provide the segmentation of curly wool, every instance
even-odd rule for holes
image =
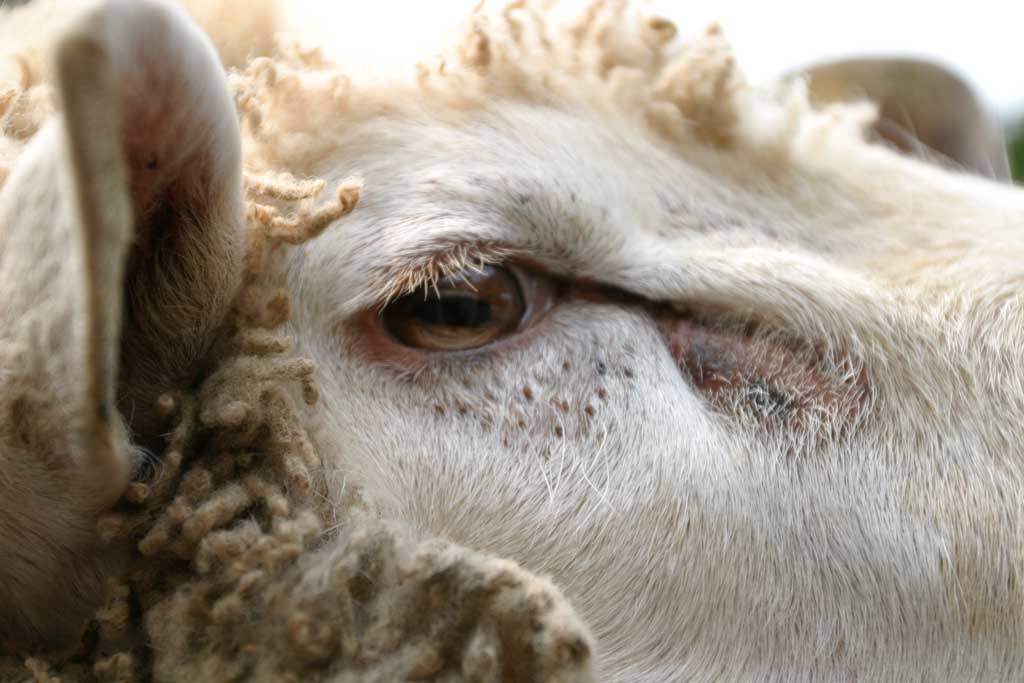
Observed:
[[[233,80],[244,125],[247,164],[256,169],[309,168],[336,148],[337,135],[353,124],[375,117],[424,107],[440,118],[468,109],[489,107],[505,99],[629,120],[655,138],[679,147],[698,143],[781,160],[802,159],[836,144],[863,143],[878,113],[870,102],[811,105],[804,81],[793,80],[765,90],[747,83],[720,26],[712,25],[701,36],[678,45],[676,25],[658,16],[634,17],[626,0],[593,0],[584,12],[559,16],[559,4],[515,0],[496,13],[478,7],[460,29],[450,49],[419,64],[405,76],[353,73],[325,58],[320,50],[284,41],[273,55],[252,60]]]

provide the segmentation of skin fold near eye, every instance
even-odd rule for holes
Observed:
[[[393,337],[406,346],[427,350],[450,351],[471,349],[485,345],[517,330],[526,312],[526,304],[522,289],[515,275],[507,269],[494,266],[486,266],[479,270],[466,270],[453,277],[442,278],[433,285],[427,285],[391,303],[382,313],[383,324]]]

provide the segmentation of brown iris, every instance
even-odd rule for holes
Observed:
[[[466,270],[454,277],[440,279],[435,285],[425,286],[392,302],[382,313],[384,326],[400,342],[411,347],[429,350],[454,351],[480,347],[516,330],[519,326],[526,308],[523,294],[516,277],[506,269],[486,265],[480,271]]]

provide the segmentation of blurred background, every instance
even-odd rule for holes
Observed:
[[[683,37],[699,33],[712,21],[722,24],[749,79],[761,83],[789,70],[825,60],[853,56],[914,57],[935,60],[953,69],[970,83],[1007,130],[1014,176],[1024,182],[1024,56],[1019,48],[1024,37],[1024,3],[977,0],[968,3],[906,2],[899,0],[847,0],[841,3],[806,0],[777,0],[773,2],[752,2],[748,0],[649,0],[633,3],[639,8],[675,20]],[[333,55],[348,62],[386,64],[403,69],[414,59],[441,47],[447,31],[470,13],[479,0],[332,0],[286,0],[290,20],[319,43],[329,46]],[[502,6],[505,0],[486,0],[488,6]]]
[[[1010,138],[1010,157],[1012,170],[1015,178],[1018,182],[1024,182],[1024,122],[1019,118],[1009,130]]]

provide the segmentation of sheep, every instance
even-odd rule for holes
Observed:
[[[0,194],[0,284],[10,302],[0,334],[4,410],[0,416],[0,635],[40,678],[88,662],[95,677],[405,679],[642,681],[813,677],[1014,679],[1021,674],[1021,435],[1021,189],[954,166],[999,171],[998,151],[976,145],[939,165],[869,141],[877,109],[865,102],[812,105],[810,92],[834,71],[760,90],[745,82],[719,27],[678,48],[670,21],[635,17],[623,2],[595,2],[566,26],[527,2],[472,14],[453,49],[400,78],[351,73],[306,46],[286,42],[246,61],[218,11],[202,14],[213,45],[176,8],[153,1],[108,0],[53,28],[53,64],[21,56],[19,82],[4,98],[7,176]],[[239,68],[225,78],[212,45]],[[81,635],[97,605],[91,640]]]

